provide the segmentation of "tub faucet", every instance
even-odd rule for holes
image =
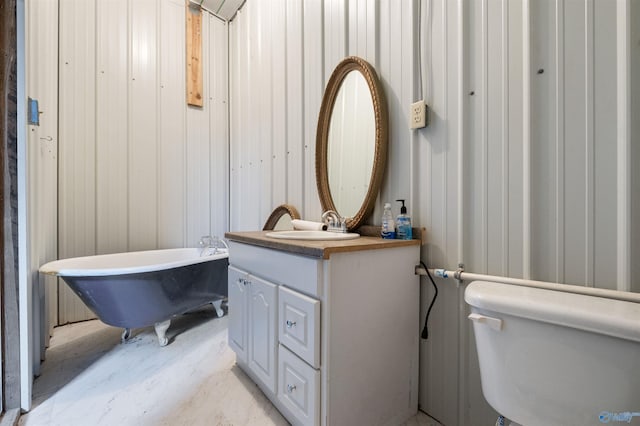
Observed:
[[[220,245],[221,244],[228,248],[227,244],[216,236],[202,236],[198,244],[201,249],[200,256],[204,256],[213,255],[219,252],[221,248]]]
[[[327,231],[334,232],[340,232],[345,233],[347,232],[346,225],[346,218],[341,217],[338,213],[332,210],[326,210],[322,215],[322,222],[327,225]]]
[[[214,245],[213,237],[206,235],[208,236],[202,236],[200,239],[198,244],[201,250],[200,251],[200,256],[210,255],[215,253],[217,247],[218,246]]]

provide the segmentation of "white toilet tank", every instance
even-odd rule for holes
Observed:
[[[524,426],[628,424],[640,424],[640,304],[597,297],[526,287],[477,281],[468,285],[464,300],[470,305],[479,360],[483,394],[490,405],[503,416]]]

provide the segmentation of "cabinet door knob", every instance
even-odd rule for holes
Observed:
[[[292,393],[296,388],[296,386],[295,385],[287,384],[287,391],[288,393]]]
[[[296,325],[296,322],[295,321],[287,320],[286,323],[287,328],[291,328]]]

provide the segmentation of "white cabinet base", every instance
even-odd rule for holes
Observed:
[[[402,423],[417,413],[418,390],[419,300],[419,280],[414,271],[419,259],[419,244],[413,244],[331,253],[329,258],[305,256],[234,241],[231,237],[230,250],[229,296],[230,345],[237,353],[237,363],[258,384],[265,394],[291,423],[305,425],[346,425],[350,424],[395,425]],[[243,276],[263,289],[259,296],[233,288]],[[268,365],[268,379],[262,376],[263,365]],[[247,340],[244,349],[232,342]],[[237,303],[238,312],[246,310],[244,314],[233,315]],[[383,245],[372,238],[372,245]],[[248,324],[242,325],[241,315]]]

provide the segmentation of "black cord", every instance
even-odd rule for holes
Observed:
[[[436,299],[438,295],[438,290],[436,284],[431,275],[427,267],[421,260],[420,263],[425,270],[435,290],[435,293],[427,311],[425,319],[424,327],[421,334],[421,338],[428,339],[428,329],[427,325],[429,316]]]

